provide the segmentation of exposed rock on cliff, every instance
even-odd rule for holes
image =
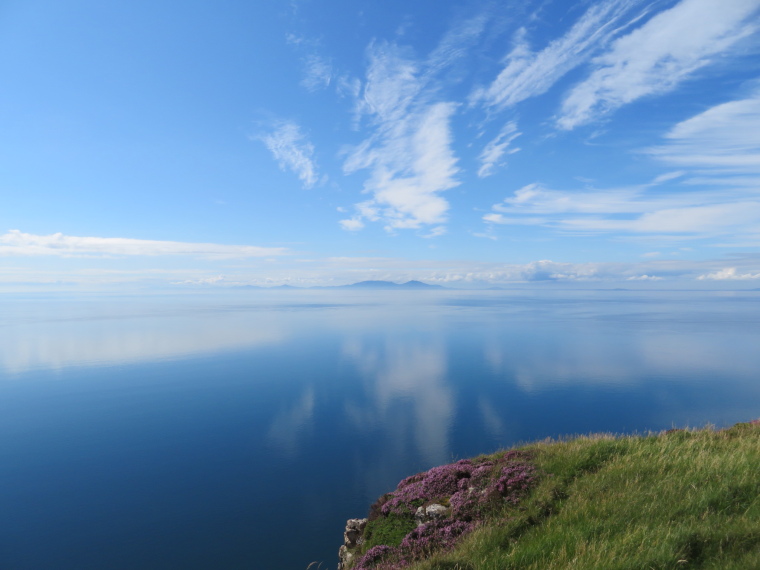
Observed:
[[[354,560],[354,550],[363,543],[363,533],[366,527],[367,519],[350,519],[347,521],[344,533],[344,543],[339,550],[339,559],[338,570],[346,570],[351,567]]]

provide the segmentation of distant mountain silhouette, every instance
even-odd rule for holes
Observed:
[[[422,289],[442,289],[446,288],[439,285],[433,285],[414,280],[399,284],[394,282],[378,280],[367,280],[348,285],[342,286],[342,288],[378,289],[392,289],[396,290],[401,289],[413,289],[417,290]]]
[[[439,285],[433,285],[415,280],[411,280],[404,283],[398,283],[380,280],[368,280],[346,285],[332,286],[323,286],[301,287],[285,284],[281,285],[264,287],[255,285],[241,285],[235,286],[235,288],[246,289],[263,289],[261,290],[284,289],[343,289],[348,288],[355,289],[416,290],[439,289],[448,289]]]

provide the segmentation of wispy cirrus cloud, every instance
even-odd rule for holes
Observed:
[[[478,177],[483,178],[492,175],[498,167],[502,165],[502,157],[506,154],[513,154],[519,151],[519,148],[509,148],[511,142],[522,134],[517,131],[517,125],[515,121],[511,121],[506,124],[495,138],[488,142],[481,153],[478,158],[481,165],[477,173]]]
[[[485,13],[455,24],[426,58],[416,58],[411,51],[395,43],[375,42],[368,47],[368,65],[364,82],[354,81],[345,93],[352,93],[356,100],[355,114],[357,123],[366,118],[370,133],[362,143],[349,150],[343,167],[346,175],[367,169],[370,173],[363,185],[363,192],[370,195],[370,199],[355,204],[353,216],[340,221],[342,228],[352,231],[360,230],[368,222],[380,222],[390,232],[401,229],[420,229],[432,226],[423,236],[428,238],[444,235],[450,205],[441,193],[459,185],[457,159],[453,149],[452,119],[459,105],[441,98],[441,85],[459,81],[443,74],[462,60],[483,32],[488,19]]]
[[[674,234],[686,238],[698,238],[720,235],[739,235],[752,233],[760,220],[760,201],[741,197],[724,191],[677,192],[661,193],[653,192],[651,184],[619,189],[553,190],[535,183],[519,189],[500,203],[494,205],[491,212],[482,218],[488,223],[506,225],[539,225],[563,231],[574,232],[646,234]]]
[[[433,75],[445,70],[465,58],[472,47],[483,34],[489,19],[487,13],[481,13],[471,18],[465,19],[452,27],[443,37],[435,49],[431,52],[426,61],[426,67],[428,75]]]
[[[300,84],[310,91],[316,91],[330,86],[335,74],[332,63],[329,59],[318,54],[313,53],[306,56],[303,61],[304,69],[304,76]]]
[[[754,247],[760,246],[760,216],[757,205],[760,200],[760,140],[757,135],[760,130],[760,91],[756,91],[748,97],[720,104],[675,125],[665,136],[662,144],[645,149],[645,153],[668,165],[686,169],[687,177],[683,180],[687,186],[709,188],[724,205],[721,214],[732,236],[718,245],[735,245]],[[717,219],[711,217],[706,223],[716,223]]]
[[[698,70],[712,63],[743,39],[757,31],[758,23],[755,17],[760,7],[758,0],[738,0],[722,3],[711,0],[683,0],[675,6],[654,16],[642,26],[615,40],[608,51],[593,60],[594,69],[586,79],[571,89],[563,103],[556,123],[559,128],[569,130],[588,122],[644,96],[664,93],[672,90]]]
[[[760,91],[747,98],[720,104],[675,125],[664,135],[662,144],[647,148],[643,152],[670,166],[683,169],[664,173],[650,183],[620,188],[569,190],[551,189],[537,183],[522,187],[494,207],[483,219],[490,224],[514,225],[518,224],[541,225],[563,231],[586,232],[675,235],[694,238],[722,236],[729,239],[757,241],[760,227],[760,140],[757,135],[760,130]]]
[[[272,154],[282,170],[290,170],[296,174],[306,189],[314,186],[318,179],[316,162],[313,157],[314,153],[314,146],[302,132],[300,126],[292,121],[278,121],[271,132],[256,137],[262,141]]]
[[[557,116],[550,118],[558,129],[570,130],[647,95],[665,94],[717,59],[735,53],[738,43],[756,30],[760,0],[737,0],[724,8],[709,0],[601,0],[569,14],[581,14],[558,36],[545,36],[541,47],[531,45],[534,29],[520,28],[513,37],[513,45],[494,80],[469,91],[470,108],[461,104],[463,95],[447,88],[467,75],[451,71],[470,54],[490,23],[486,12],[453,26],[426,58],[396,43],[375,41],[367,49],[367,69],[363,80],[334,75],[331,62],[320,56],[309,56],[305,83],[316,89],[334,82],[342,95],[354,99],[355,130],[366,130],[363,141],[342,153],[344,174],[366,173],[362,188],[368,198],[355,203],[352,213],[339,222],[346,231],[359,231],[369,223],[381,223],[389,233],[404,229],[420,230],[419,235],[430,238],[444,233],[451,209],[445,192],[460,185],[465,177],[454,149],[454,119],[478,107],[486,110],[489,122],[500,111],[547,92],[572,70],[584,67],[587,73],[567,93]],[[491,225],[537,225],[565,232],[671,235],[680,238],[727,236],[733,231],[748,237],[758,221],[758,199],[746,189],[760,180],[754,134],[759,112],[756,98],[717,107],[672,128],[662,144],[644,151],[678,170],[661,175],[651,183],[615,188],[551,189],[540,185],[528,185],[498,204],[483,219]],[[512,119],[478,152],[475,171],[479,179],[491,176],[510,154],[520,150],[512,145],[521,134]],[[285,142],[298,140],[307,150],[282,154],[281,167],[297,171],[306,186],[314,185],[313,149],[293,124],[279,138]],[[729,187],[693,190],[693,184],[705,185],[705,176],[723,176],[727,167],[746,178],[722,179]],[[313,164],[299,170],[298,164]]]
[[[567,219],[560,222],[559,227],[569,230],[642,233],[659,234],[680,234],[686,237],[710,237],[720,235],[734,236],[755,230],[760,219],[760,201],[737,202],[702,205],[692,205],[680,208],[673,208],[644,213],[635,219],[628,220],[604,219]]]
[[[358,106],[359,112],[370,120],[372,134],[349,153],[344,164],[346,174],[369,169],[369,178],[365,181],[363,191],[373,197],[356,205],[353,217],[340,221],[343,228],[349,230],[361,230],[365,221],[380,222],[390,231],[446,223],[449,203],[439,194],[458,185],[456,159],[452,147],[451,118],[456,108],[454,103],[434,100],[424,65],[413,58],[399,46],[387,43],[371,45],[369,52],[369,67]]]
[[[662,198],[652,200],[645,197],[646,185],[624,188],[602,189],[588,189],[580,191],[552,190],[538,183],[532,183],[519,189],[500,203],[493,206],[494,211],[502,214],[521,215],[527,214],[536,215],[573,214],[634,214],[648,211],[664,205],[668,206],[683,205],[683,200],[677,198],[665,203]]]
[[[0,236],[0,256],[55,256],[66,257],[89,256],[159,256],[178,255],[208,258],[239,258],[281,256],[289,253],[286,248],[262,247],[242,245],[230,245],[207,243],[197,243],[119,238],[70,236],[59,233],[47,235],[39,235],[24,233],[18,230],[11,230]]]
[[[650,155],[668,164],[679,167],[688,167],[701,174],[721,178],[713,178],[712,182],[726,183],[726,176],[739,177],[739,181],[733,181],[739,185],[748,182],[748,186],[760,189],[759,179],[753,177],[760,175],[760,90],[745,99],[732,101],[717,105],[691,118],[676,124],[665,136],[665,143],[646,150]],[[707,183],[704,178],[701,183]]]
[[[641,4],[641,0],[608,0],[592,5],[563,36],[552,41],[543,50],[535,51],[529,46],[527,29],[521,28],[515,35],[512,49],[505,59],[503,69],[489,86],[476,88],[469,97],[472,104],[480,103],[488,107],[505,108],[547,92],[556,82],[571,70],[586,62],[600,47],[606,45],[626,23],[624,19],[633,8]]]

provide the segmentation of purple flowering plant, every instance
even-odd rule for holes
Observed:
[[[383,496],[371,509],[370,520],[376,525],[408,517],[412,521],[417,507],[437,503],[451,507],[447,517],[427,522],[413,529],[396,544],[372,546],[357,562],[353,570],[387,570],[404,567],[435,552],[451,549],[461,538],[476,528],[486,516],[508,505],[517,505],[521,499],[538,481],[539,475],[526,452],[513,450],[495,458],[467,459],[434,468],[402,480],[393,492]]]
[[[432,521],[414,529],[403,540],[400,546],[392,547],[381,545],[373,547],[358,561],[353,570],[390,570],[407,566],[413,562],[423,559],[434,552],[451,549],[461,537],[471,531],[478,523],[448,519],[446,520]]]

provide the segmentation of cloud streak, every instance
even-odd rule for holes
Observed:
[[[308,140],[296,123],[291,121],[280,121],[271,132],[260,136],[261,140],[272,154],[283,172],[289,170],[295,173],[301,181],[304,187],[308,189],[314,186],[318,179],[316,162],[313,157],[314,153],[314,147]]]
[[[540,225],[568,232],[582,232],[678,235],[682,237],[699,238],[720,236],[756,240],[760,223],[760,141],[756,135],[760,130],[760,92],[756,92],[747,98],[720,104],[675,125],[665,134],[663,144],[642,150],[648,155],[670,166],[685,169],[662,174],[649,184],[609,189],[554,190],[537,183],[526,185],[493,207],[483,218],[488,224],[511,225]]]
[[[364,182],[363,192],[372,195],[370,199],[355,205],[353,217],[340,221],[344,229],[357,230],[362,228],[365,221],[382,222],[387,230],[414,229],[446,222],[449,203],[439,194],[458,185],[456,159],[452,149],[451,118],[457,107],[453,103],[432,101],[426,89],[429,79],[424,77],[422,65],[410,57],[398,46],[385,43],[371,46],[369,53],[369,67],[361,98],[358,103],[358,111],[370,119],[373,133],[350,152],[344,164],[344,173],[349,174],[362,170],[369,170],[369,178]]]
[[[503,225],[539,225],[569,232],[656,234],[676,234],[684,237],[699,238],[718,235],[750,235],[760,221],[760,201],[724,191],[653,193],[650,185],[618,189],[600,189],[580,191],[552,190],[537,184],[530,184],[518,190],[510,197],[492,207],[492,212],[482,217],[487,223]]]
[[[726,175],[749,175],[760,176],[760,139],[757,135],[760,131],[760,92],[755,92],[750,97],[717,105],[697,115],[674,126],[665,136],[665,143],[647,150],[650,155],[668,164],[679,167],[689,167],[703,173]],[[758,179],[753,179],[751,185],[757,188]]]
[[[698,280],[712,280],[716,281],[735,280],[751,280],[760,279],[760,272],[756,273],[739,273],[736,267],[731,267],[729,268],[725,268],[715,272],[711,272],[697,277]]]
[[[67,257],[90,256],[159,256],[178,255],[220,259],[280,256],[289,253],[286,248],[278,248],[238,245],[228,245],[208,243],[196,243],[118,238],[68,236],[61,233],[46,235],[39,235],[24,233],[18,230],[10,230],[0,237],[0,256],[52,256]]]
[[[480,103],[488,107],[494,107],[502,109],[547,92],[556,82],[570,71],[588,60],[599,47],[605,45],[620,29],[621,21],[632,8],[641,3],[637,0],[610,0],[593,5],[562,37],[551,42],[541,51],[532,51],[527,39],[528,31],[524,28],[519,29],[514,39],[514,46],[505,59],[505,65],[496,78],[489,86],[475,89],[470,96],[471,104]]]
[[[569,130],[598,118],[644,96],[664,93],[672,90],[698,70],[716,61],[719,56],[757,30],[757,22],[750,20],[760,6],[757,0],[737,0],[726,3],[719,3],[712,0],[682,0],[678,5],[656,15],[639,28],[614,41],[610,50],[593,60],[594,69],[589,77],[571,89],[564,101],[557,122],[559,128]]]
[[[513,120],[506,124],[495,138],[488,142],[479,156],[479,160],[481,165],[477,173],[478,177],[483,178],[492,175],[498,167],[503,165],[502,157],[506,154],[513,154],[519,151],[519,148],[509,148],[511,142],[522,134],[517,131],[517,125]]]
[[[330,60],[317,54],[309,54],[304,59],[304,77],[301,82],[304,87],[310,91],[315,91],[329,87],[333,79],[334,73],[333,67]]]

